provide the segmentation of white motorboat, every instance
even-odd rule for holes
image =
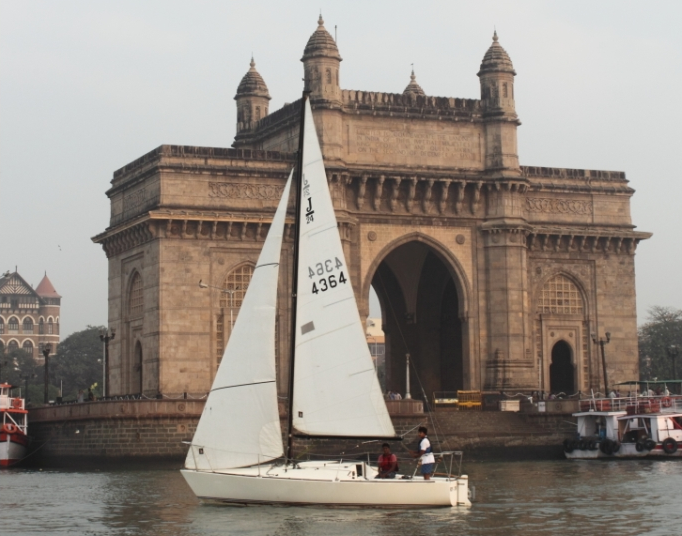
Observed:
[[[450,468],[428,480],[400,474],[396,479],[374,479],[378,471],[364,460],[297,461],[293,451],[293,437],[377,440],[398,439],[386,407],[369,352],[342,247],[309,101],[303,94],[299,162],[287,182],[188,453],[182,474],[198,498],[236,504],[281,504],[392,507],[422,507],[470,505],[467,475],[453,475]],[[289,414],[287,450],[285,455],[277,402],[275,354],[275,313],[280,254],[287,204],[292,181],[296,190],[295,232],[292,301],[291,369],[289,373]]]
[[[575,439],[566,439],[563,444],[565,456],[570,459],[627,458],[656,457],[682,457],[682,396],[665,396],[635,396],[620,398],[589,399],[581,401],[581,411],[573,414],[577,421],[577,432]]]

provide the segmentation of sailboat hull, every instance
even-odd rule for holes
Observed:
[[[434,478],[428,481],[421,479],[374,479],[376,472],[362,463],[306,462],[285,471],[284,466],[261,466],[230,470],[230,472],[214,472],[190,470],[181,470],[182,474],[197,497],[204,500],[236,504],[320,505],[347,507],[416,508],[470,506],[468,494],[468,478],[464,475],[457,478]],[[358,475],[364,472],[365,476]]]

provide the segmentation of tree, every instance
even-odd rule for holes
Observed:
[[[56,354],[50,358],[50,377],[51,383],[57,386],[63,385],[63,396],[65,400],[76,398],[79,390],[86,390],[96,384],[93,390],[97,396],[101,396],[102,372],[102,343],[98,335],[106,329],[101,326],[89,326],[84,330],[75,332],[66,338],[59,344]]]
[[[673,369],[672,360],[669,354],[670,346],[676,346],[680,354],[678,361],[682,361],[682,310],[666,307],[654,306],[648,312],[648,321],[638,328],[640,380],[652,380],[656,378],[660,380],[678,379],[673,377]],[[677,372],[679,378],[681,363],[677,362]]]
[[[32,356],[28,354],[21,349],[18,349],[7,352],[0,352],[0,358],[2,361],[2,374],[0,379],[18,388],[22,388],[22,396],[26,399],[27,403],[30,401],[34,404],[43,402],[44,387],[43,380],[44,367],[38,365]],[[58,394],[57,389],[51,386],[49,393],[51,400]],[[24,392],[27,384],[29,388],[29,393]]]

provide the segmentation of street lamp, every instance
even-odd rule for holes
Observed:
[[[20,377],[23,381],[24,379],[25,385],[25,394],[24,396],[27,406],[30,401],[28,392],[29,380],[32,379],[36,378],[37,375],[35,373],[31,374],[27,373],[28,374],[22,375]]]
[[[103,383],[102,396],[105,398],[109,396],[107,378],[109,374],[109,342],[115,338],[115,329],[111,328],[110,334],[108,329],[100,332],[100,339],[103,344]]]
[[[601,349],[601,354],[603,370],[605,391],[605,396],[608,396],[608,384],[605,354],[604,346],[610,342],[610,332],[605,332],[606,339],[601,338],[597,339],[596,335],[593,333],[591,334],[594,344],[598,344]]]
[[[673,373],[673,380],[677,380],[676,367],[676,358],[679,354],[679,348],[675,345],[670,345],[667,349],[668,356],[672,359]]]
[[[44,404],[47,405],[49,401],[48,389],[49,387],[49,355],[51,351],[51,344],[49,343],[45,345],[45,346],[42,352],[44,357]]]
[[[223,293],[229,294],[230,298],[230,336],[234,326],[233,317],[234,297],[234,293],[242,289],[239,285],[233,289],[226,289],[210,285],[203,283],[201,279],[199,282],[199,287],[204,289],[208,288],[212,288],[218,290]]]
[[[371,352],[373,359],[374,364],[375,372],[377,372],[377,366],[378,366],[377,362],[378,358],[377,347],[377,341],[375,337],[368,332],[366,334],[366,338],[369,339],[373,339],[374,347],[374,352]]]

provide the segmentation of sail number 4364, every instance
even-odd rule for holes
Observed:
[[[321,276],[324,276],[317,281],[313,281],[312,289],[312,293],[316,294],[320,291],[323,292],[331,288],[335,288],[339,284],[345,284],[347,279],[342,270],[338,275],[338,280],[336,274],[331,273],[344,267],[343,264],[336,256],[334,259],[328,259],[322,262],[318,263],[313,267],[308,266],[308,274],[310,279]]]

